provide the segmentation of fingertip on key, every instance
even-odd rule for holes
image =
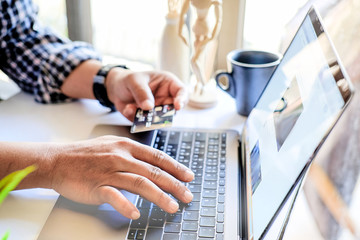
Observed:
[[[179,205],[176,201],[172,200],[171,202],[170,200],[169,207],[172,213],[174,213],[179,209]]]
[[[133,211],[131,214],[131,219],[135,220],[139,218],[140,217],[140,213],[137,211]]]
[[[186,202],[191,202],[193,198],[193,194],[188,190],[187,190],[184,195],[185,195]]]
[[[194,174],[190,169],[187,169],[186,172],[188,181],[192,181],[193,180],[195,175]]]

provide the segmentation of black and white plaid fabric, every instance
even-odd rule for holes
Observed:
[[[54,103],[66,101],[70,99],[60,92],[60,88],[66,77],[82,62],[89,59],[101,59],[100,55],[89,44],[81,42],[73,42],[68,39],[59,36],[47,28],[40,25],[37,19],[37,6],[33,4],[31,0],[0,0],[1,4],[0,9],[0,66],[1,70],[17,83],[22,90],[34,94],[36,102],[47,103]]]

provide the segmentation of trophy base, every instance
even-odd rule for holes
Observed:
[[[188,105],[195,108],[205,109],[206,108],[210,108],[216,105],[218,100],[217,98],[217,94],[216,83],[214,79],[210,79],[208,83],[201,89],[200,84],[196,85],[197,84],[193,84],[190,92]]]

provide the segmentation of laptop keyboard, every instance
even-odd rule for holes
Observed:
[[[174,214],[167,213],[154,204],[139,196],[136,203],[141,215],[139,219],[131,221],[129,230],[127,235],[127,239],[164,240],[178,240],[213,239],[221,240],[224,239],[225,178],[226,142],[226,133],[192,132],[184,132],[159,130],[156,136],[155,142],[153,147],[165,152],[179,162],[189,167],[195,174],[195,179],[186,185],[194,195],[192,202],[187,204],[179,202],[179,210]]]

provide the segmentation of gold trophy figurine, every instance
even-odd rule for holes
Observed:
[[[210,77],[204,73],[205,64],[200,58],[209,42],[215,39],[219,33],[222,21],[222,4],[221,0],[184,0],[179,17],[179,24],[178,33],[181,39],[189,46],[189,45],[186,39],[182,34],[182,30],[185,16],[189,9],[190,4],[196,9],[197,17],[193,25],[192,30],[194,34],[194,48],[191,60],[191,67],[196,79],[196,82],[192,94],[191,93],[189,102],[192,106],[203,108],[213,106],[216,102],[216,94],[215,96],[216,84],[209,88],[210,84]],[[208,14],[211,6],[214,8],[215,22],[213,29],[210,32],[208,21]],[[216,54],[212,54],[213,59]]]

